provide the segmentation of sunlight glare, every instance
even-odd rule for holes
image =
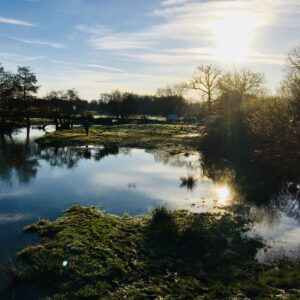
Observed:
[[[251,42],[255,34],[256,29],[260,24],[260,20],[257,16],[240,12],[231,12],[222,19],[218,21],[211,23],[210,27],[212,29],[217,49],[217,53],[220,59],[224,61],[239,61],[249,55]]]
[[[229,188],[225,186],[222,186],[217,188],[217,196],[218,204],[222,206],[227,205],[230,197],[230,190]]]

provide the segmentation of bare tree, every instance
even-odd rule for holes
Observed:
[[[279,90],[279,95],[284,98],[289,99],[300,99],[300,72],[299,74],[296,72],[291,71],[289,72],[288,72],[285,78],[281,83],[281,86]]]
[[[298,46],[291,50],[288,56],[289,65],[289,69],[286,76],[281,85],[279,92],[279,94],[289,101],[292,104],[295,120],[300,121],[300,44]]]
[[[255,73],[250,70],[246,69],[241,69],[240,71],[230,72],[224,74],[219,78],[218,83],[218,88],[222,94],[233,94],[239,97],[241,101],[245,96],[255,96],[263,94],[265,90],[264,87],[264,75],[260,73]]]
[[[173,97],[175,96],[180,97],[184,97],[185,93],[187,89],[187,84],[183,82],[182,83],[178,83],[173,85],[173,86],[168,85],[164,88],[161,88],[157,89],[156,95],[159,97]]]
[[[186,102],[184,96],[187,87],[186,83],[179,83],[172,86],[169,86],[169,85],[164,88],[159,88],[157,91],[156,96],[162,100],[161,104],[161,108],[164,115],[167,115],[171,113],[171,111],[175,112],[180,116],[182,116],[184,112],[186,106]]]
[[[173,91],[171,87],[171,86],[168,85],[164,88],[158,88],[156,92],[156,95],[159,97],[169,97],[173,96]]]
[[[291,68],[296,71],[299,72],[300,72],[300,44],[290,51],[290,52],[288,56],[288,60]]]
[[[211,107],[211,103],[217,89],[218,80],[221,74],[221,71],[216,67],[212,65],[206,65],[208,66],[201,65],[203,66],[198,66],[196,71],[189,85],[192,89],[198,90],[202,93],[201,94],[205,96],[208,104],[208,108],[210,112]]]

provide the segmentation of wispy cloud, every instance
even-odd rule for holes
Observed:
[[[125,70],[118,68],[111,67],[97,64],[85,64],[77,63],[66,61],[55,60],[51,60],[51,62],[58,64],[74,66],[79,66],[91,68],[101,69],[101,70],[117,72],[125,72]]]
[[[20,63],[21,62],[28,62],[32,61],[41,60],[47,58],[44,56],[26,56],[13,53],[1,52],[0,53],[0,59],[3,60]]]
[[[84,24],[79,24],[75,26],[75,29],[79,31],[92,34],[101,35],[108,34],[112,32],[111,29],[106,26],[100,25],[89,26]]]
[[[110,28],[106,26],[98,25],[90,26],[81,24],[76,26],[74,28],[91,36],[88,39],[88,43],[94,48],[100,50],[117,50],[140,49],[146,49],[156,44],[152,41],[147,40],[146,36],[144,36],[144,32],[138,33],[140,32],[122,32],[116,33]]]
[[[34,27],[36,26],[32,23],[25,21],[17,19],[6,18],[4,17],[0,17],[0,23],[15,25],[25,26]]]
[[[111,35],[102,37],[93,37],[88,40],[88,41],[95,49],[104,50],[116,50],[137,49],[146,49],[153,45],[154,43],[155,42],[150,42],[145,40],[141,35],[137,34],[113,34],[115,35]]]
[[[7,38],[23,43],[28,44],[38,45],[51,47],[57,49],[62,49],[66,48],[66,45],[59,43],[49,41],[37,40],[31,40],[19,38],[14,37],[10,36],[7,36]]]
[[[167,6],[178,5],[184,4],[188,2],[190,2],[190,0],[163,0],[162,3],[163,6]]]
[[[198,48],[166,49],[159,52],[137,53],[124,53],[123,56],[126,56],[129,60],[133,61],[137,61],[148,64],[159,64],[164,68],[168,65],[178,66],[178,72],[185,65],[187,69],[187,64],[191,64],[199,62],[216,63],[222,63],[223,59],[219,57],[216,49],[202,47],[204,48]],[[254,52],[244,58],[244,62],[247,63],[283,65],[286,63],[286,55],[282,54],[274,54]]]

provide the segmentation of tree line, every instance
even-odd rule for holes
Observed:
[[[265,79],[263,74],[246,69],[225,72],[213,65],[206,65],[198,66],[189,81],[158,89],[155,95],[142,95],[116,90],[110,93],[102,93],[98,99],[89,102],[80,98],[79,93],[74,89],[63,91],[51,91],[43,98],[36,97],[39,87],[37,77],[30,67],[18,67],[16,74],[6,71],[0,64],[0,124],[4,125],[7,120],[15,122],[25,120],[28,125],[31,118],[48,118],[53,119],[62,126],[70,126],[74,117],[86,118],[90,114],[108,115],[120,118],[136,115],[143,116],[165,116],[172,114],[182,117],[187,115],[208,116],[214,114],[226,118],[229,123],[235,119],[236,129],[243,125],[243,112],[247,103],[249,113],[249,106],[253,106],[255,101],[264,100],[258,104],[264,108],[268,103],[279,102],[283,105],[288,103],[294,114],[297,113],[293,120],[299,119],[300,106],[299,101],[299,59],[300,45],[290,52],[288,59],[289,70],[284,79],[276,96],[270,96],[265,86]],[[198,101],[191,102],[187,99],[191,92]],[[260,120],[256,120],[252,128],[256,132]],[[261,119],[257,112],[252,114],[251,118]]]

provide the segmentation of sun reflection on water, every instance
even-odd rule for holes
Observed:
[[[216,192],[218,205],[223,206],[228,205],[231,198],[231,191],[229,187],[227,186],[220,186],[216,188]]]

